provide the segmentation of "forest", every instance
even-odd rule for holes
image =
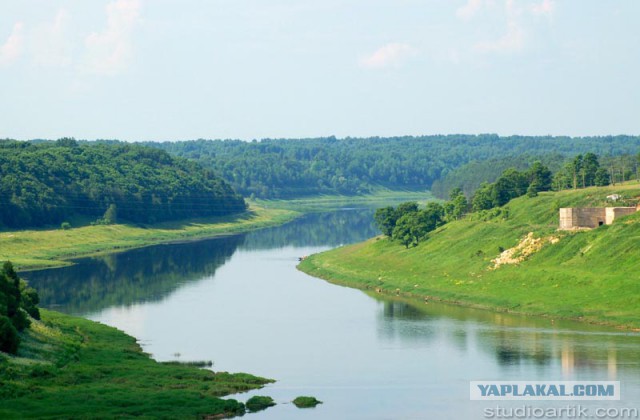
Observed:
[[[78,142],[68,137],[54,142],[27,142],[6,140],[0,141],[0,227],[19,228],[57,224],[64,228],[71,227],[69,220],[80,215],[98,223],[112,223],[120,219],[136,223],[148,223],[197,217],[215,216],[241,212],[246,209],[245,201],[233,188],[210,170],[201,168],[197,163],[171,156],[167,152],[134,144],[118,143],[113,144]]]
[[[476,135],[450,135],[356,138],[265,139],[248,142],[237,140],[199,140],[157,143],[149,142],[143,144],[165,150],[172,154],[194,160],[218,174],[243,195],[264,198],[290,198],[321,194],[338,194],[353,195],[371,192],[380,186],[396,190],[420,190],[433,189],[437,196],[445,198],[452,188],[461,186],[466,195],[471,195],[483,181],[494,182],[506,168],[527,169],[532,163],[539,160],[554,171],[560,168],[566,159],[578,153],[592,152],[605,157],[636,153],[640,147],[640,136],[572,137],[545,136],[533,137],[518,136],[502,137],[491,134]]]

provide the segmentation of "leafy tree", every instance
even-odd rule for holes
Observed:
[[[547,191],[551,190],[552,186],[552,173],[549,168],[543,165],[540,161],[535,161],[526,173],[529,184],[535,183],[535,188],[536,192],[543,191]]]
[[[383,234],[389,237],[391,237],[397,220],[396,216],[396,212],[393,207],[389,206],[389,207],[380,208],[375,211],[374,218],[378,227]]]
[[[610,179],[608,171],[604,168],[600,167],[595,173],[594,182],[596,186],[606,186],[610,184]]]
[[[593,153],[589,152],[584,155],[583,160],[582,171],[581,169],[582,181],[583,187],[591,186],[595,185],[596,174],[600,166],[598,160],[597,156]]]
[[[473,211],[477,211],[486,210],[490,209],[494,207],[493,202],[493,184],[483,183],[478,190],[477,189],[472,200],[472,207]]]
[[[407,248],[408,248],[412,245],[416,245],[418,241],[415,235],[416,229],[416,221],[413,213],[407,213],[400,217],[397,221],[393,231],[393,239],[398,241]]]

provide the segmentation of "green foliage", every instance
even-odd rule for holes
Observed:
[[[374,219],[381,232],[385,235],[390,237],[391,236],[397,220],[396,215],[395,209],[391,206],[386,207],[377,209],[374,215]]]
[[[4,315],[0,315],[0,351],[13,354],[17,352],[20,341],[20,338],[16,329],[12,321],[8,317]]]
[[[172,157],[164,151],[131,144],[81,143],[71,139],[62,139],[56,142],[32,143],[0,140],[0,226],[19,228],[58,224],[74,216],[102,217],[106,224],[114,223],[118,218],[139,223],[149,223],[190,218],[226,215],[245,211],[245,201],[225,182],[208,170],[184,159]]]
[[[64,230],[68,230],[71,229],[71,224],[69,222],[65,221],[66,222],[62,222],[60,227]]]
[[[172,419],[225,418],[245,414],[245,405],[233,399],[220,399],[225,396],[259,388],[273,381],[247,374],[232,374],[178,364],[167,365],[155,361],[142,351],[135,339],[114,328],[83,319],[43,310],[43,322],[38,322],[24,334],[18,353],[19,358],[0,362],[0,418],[102,418],[106,419],[135,417]]]
[[[445,212],[445,208],[438,203],[431,202],[426,205],[426,208],[421,210],[416,202],[407,202],[401,204],[395,209],[392,207],[387,207],[376,210],[374,217],[381,231],[386,235],[402,244],[407,248],[418,244],[420,240],[424,239],[429,232],[444,224]]]
[[[272,406],[276,405],[272,397],[266,396],[253,396],[249,398],[245,404],[247,409],[251,412],[255,412],[259,411],[264,410]]]
[[[311,396],[299,396],[293,400],[293,403],[296,407],[301,408],[312,408],[318,405],[318,404],[322,404],[322,401],[317,400],[315,397]]]
[[[182,142],[145,143],[150,146],[162,149],[176,155],[194,160],[211,169],[233,185],[236,190],[247,196],[254,194],[259,198],[288,198],[322,194],[343,194],[352,195],[366,193],[380,185],[393,189],[431,189],[443,199],[452,187],[461,186],[466,195],[470,197],[481,182],[494,182],[506,168],[515,167],[519,170],[526,170],[533,161],[540,159],[548,166],[557,169],[565,157],[589,151],[618,155],[625,153],[636,153],[640,143],[640,137],[625,136],[607,137],[526,137],[520,136],[502,137],[492,134],[476,135],[448,135],[384,138],[379,137],[363,138],[267,139],[249,142],[233,140],[199,140]],[[467,164],[471,165],[460,173],[455,170]],[[492,159],[490,164],[472,164]]]
[[[106,224],[113,224],[117,222],[117,206],[114,204],[110,204],[103,217],[103,221],[104,220]]]
[[[28,314],[34,318],[39,319],[39,310],[37,306],[39,299],[35,290],[28,287],[26,283],[19,278],[11,262],[8,261],[3,264],[2,270],[0,270],[0,350],[7,352],[14,353],[17,351],[19,342],[18,332],[24,330],[29,327],[31,323]]]

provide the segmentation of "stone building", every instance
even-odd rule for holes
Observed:
[[[639,209],[635,207],[607,207],[605,208],[560,208],[559,213],[560,219],[559,230],[568,230],[582,228],[595,228],[602,225],[609,225],[613,223],[615,219],[634,213]]]

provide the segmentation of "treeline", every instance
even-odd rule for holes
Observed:
[[[493,183],[483,182],[468,200],[461,188],[455,188],[451,191],[449,200],[442,205],[435,203],[428,203],[425,209],[420,209],[415,202],[403,203],[396,208],[388,207],[378,209],[375,214],[375,221],[383,234],[407,247],[414,246],[427,237],[428,233],[448,222],[459,219],[470,212],[482,213],[494,209],[498,211],[488,214],[491,218],[501,214],[508,218],[508,211],[500,211],[499,207],[505,206],[512,199],[523,196],[534,197],[543,191],[584,188],[592,186],[606,186],[620,177],[620,181],[628,180],[633,176],[640,177],[637,165],[640,161],[640,154],[633,159],[628,156],[606,159],[606,164],[602,165],[597,155],[590,152],[583,155],[579,154],[564,164],[555,174],[546,166],[539,161],[534,162],[528,169],[523,171],[512,168],[506,169]],[[616,168],[634,168],[633,160],[636,159],[635,172]]]
[[[527,137],[521,136],[501,137],[490,134],[480,135],[447,135],[383,138],[379,137],[363,138],[266,139],[259,141],[245,142],[237,140],[201,140],[145,144],[168,151],[172,154],[194,160],[211,169],[233,185],[242,195],[266,198],[287,198],[321,194],[343,194],[352,195],[370,192],[379,186],[395,189],[429,189],[433,185],[442,198],[454,186],[463,185],[465,194],[472,194],[479,186],[478,180],[493,182],[504,169],[515,166],[523,171],[537,159],[553,169],[558,169],[567,157],[591,151],[602,155],[615,156],[636,152],[640,146],[640,136],[575,137]],[[454,170],[475,161],[476,165],[464,172],[464,178],[473,180],[468,187],[458,179],[447,182]],[[486,175],[474,177],[478,162],[494,161],[484,165]]]
[[[246,207],[244,199],[235,192],[231,186],[213,173],[188,160],[171,156],[165,151],[132,144],[79,143],[72,139],[61,139],[55,142],[32,143],[5,140],[0,142],[0,226],[19,228],[58,224],[78,215],[94,217],[98,223],[110,223],[117,218],[139,223],[149,223],[187,218],[229,214],[244,211]]]
[[[19,278],[10,262],[5,262],[0,272],[0,351],[14,354],[17,352],[20,342],[20,337],[18,333],[29,327],[31,323],[30,317],[36,319],[40,319],[40,313],[38,307],[39,300],[37,292],[32,288],[28,287],[26,283]]]
[[[574,182],[578,186],[590,186],[597,185],[593,161],[595,154],[589,152],[567,160],[567,157],[559,154],[552,154],[540,156],[528,155],[479,161],[475,160],[455,169],[442,178],[433,183],[431,190],[436,197],[446,198],[451,190],[458,187],[468,196],[473,196],[476,190],[485,182],[495,182],[505,170],[513,168],[522,171],[528,170],[534,162],[539,161],[560,177],[555,180],[554,189],[573,188]],[[633,179],[640,179],[640,154],[624,154],[617,156],[604,156],[597,158],[601,171],[600,178],[606,172],[611,183],[623,182]]]

